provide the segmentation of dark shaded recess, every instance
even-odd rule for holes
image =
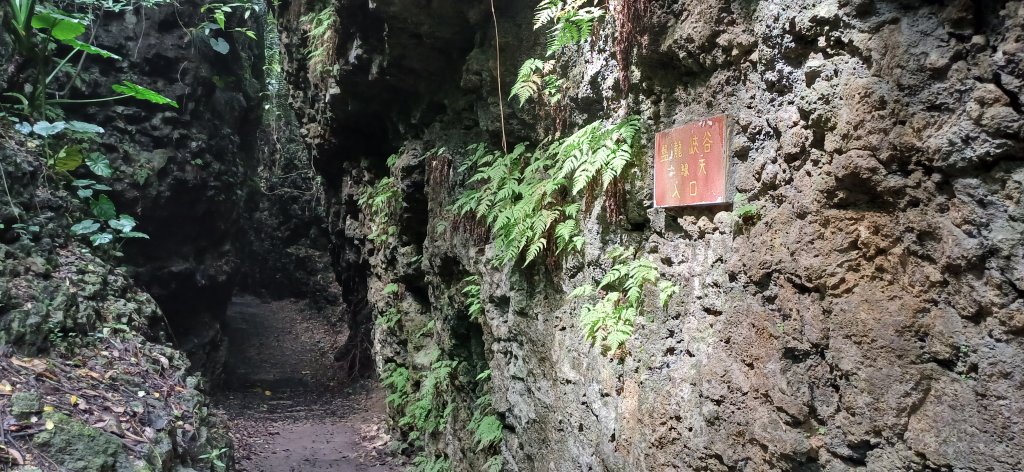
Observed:
[[[330,254],[336,278],[342,290],[342,300],[348,312],[346,322],[349,334],[345,342],[335,355],[335,361],[341,363],[341,368],[350,375],[366,374],[373,371],[371,335],[373,324],[372,312],[367,298],[368,290],[366,275],[371,271],[367,260],[361,258],[359,242],[352,238],[336,236],[334,242],[330,247]]]
[[[120,212],[138,217],[138,229],[151,237],[124,245],[124,261],[132,264],[133,279],[156,299],[167,320],[157,320],[156,332],[170,330],[170,338],[193,359],[193,366],[213,378],[219,370],[223,349],[219,328],[235,285],[245,203],[254,186],[251,179],[256,167],[256,133],[262,123],[258,84],[263,83],[263,41],[229,39],[231,52],[225,55],[214,52],[199,35],[189,35],[182,25],[198,24],[203,17],[195,0],[188,0],[179,6],[167,5],[136,12],[135,29],[126,27],[124,14],[107,14],[97,25],[95,45],[123,56],[124,62],[89,58],[80,76],[81,88],[71,98],[96,98],[112,96],[111,85],[126,79],[153,89],[179,102],[180,109],[129,99],[96,105],[65,106],[68,118],[95,123],[105,128],[100,146],[113,163],[124,165],[117,170],[153,169],[155,173],[139,183],[127,178],[116,181],[110,195]],[[156,165],[146,157],[145,152],[162,152],[167,161]],[[262,36],[262,22],[254,19],[248,26]]]
[[[338,56],[343,63],[337,82],[342,93],[333,95],[329,105],[334,119],[331,124],[330,139],[316,149],[315,167],[328,183],[341,182],[345,177],[367,173],[366,182],[373,182],[387,174],[386,158],[400,148],[405,139],[420,132],[448,110],[447,101],[456,99],[462,92],[459,85],[466,58],[478,43],[481,29],[490,25],[490,17],[481,15],[486,2],[460,3],[436,1],[417,10],[392,2],[378,2],[376,8],[370,9],[367,2],[343,2],[338,12],[346,30],[338,32]],[[371,370],[370,340],[373,324],[372,312],[367,301],[367,274],[370,268],[362,256],[363,241],[338,229],[330,249],[333,265],[348,311],[349,338],[335,357],[351,374]],[[422,162],[411,177],[403,180],[406,203],[400,226],[402,245],[421,245],[426,236],[427,203]],[[339,197],[337,187],[327,191],[342,199],[334,207],[353,218],[359,218],[359,211],[351,197]],[[406,279],[411,287],[423,282]],[[352,49],[358,38],[359,48]]]
[[[331,96],[330,107],[335,119],[331,127],[331,147],[318,150],[316,169],[330,181],[338,181],[345,173],[340,162],[367,158],[375,168],[383,171],[386,157],[400,147],[402,142],[445,112],[447,97],[456,96],[465,58],[474,47],[479,25],[474,25],[469,11],[477,10],[481,5],[456,5],[449,2],[436,2],[419,10],[382,1],[372,10],[365,1],[341,6],[338,14],[351,29],[338,32],[338,55],[343,64],[337,82],[342,93]],[[357,40],[358,48],[352,49]]]

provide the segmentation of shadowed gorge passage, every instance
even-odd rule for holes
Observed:
[[[402,470],[386,449],[390,440],[384,420],[382,392],[373,382],[351,378],[334,363],[334,353],[344,340],[342,324],[310,309],[304,302],[292,300],[265,302],[250,296],[236,296],[229,306],[223,328],[228,345],[222,390],[214,397],[214,404],[223,410],[231,427],[238,470],[251,472],[288,471],[387,472]]]

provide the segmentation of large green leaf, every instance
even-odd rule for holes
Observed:
[[[112,86],[114,91],[125,95],[152,102],[158,104],[166,104],[178,108],[178,105],[175,101],[163,96],[152,90],[130,82],[125,81],[120,84],[116,84]]]
[[[73,120],[65,123],[66,128],[71,131],[76,132],[83,133],[100,134],[104,132],[103,128],[94,124],[78,121]]]
[[[46,11],[35,14],[32,18],[31,23],[32,27],[39,29],[49,29],[51,36],[58,40],[62,41],[75,38],[84,33],[86,29],[85,23],[81,20],[66,15],[56,11]]]
[[[129,215],[122,214],[116,219],[112,219],[107,222],[112,228],[122,233],[130,233],[137,223],[135,219]]]
[[[105,50],[73,38],[62,39],[58,38],[62,43],[89,54],[94,54],[106,58],[111,58],[117,60],[123,59],[120,56]]]
[[[91,201],[90,206],[93,213],[96,218],[104,220],[108,220],[116,218],[116,210],[112,201],[105,195],[99,195],[98,198]]]
[[[221,54],[228,54],[230,50],[230,46],[224,39],[220,38],[209,38],[209,42],[212,48],[217,52]]]
[[[45,121],[39,121],[32,126],[32,131],[41,136],[47,137],[58,133],[64,130],[67,126],[66,122],[60,121],[52,123]]]
[[[86,157],[86,163],[90,169],[96,174],[103,177],[109,177],[112,175],[113,171],[109,161],[104,155],[95,152]]]
[[[70,229],[71,233],[75,235],[79,235],[88,234],[92,233],[99,229],[100,224],[91,219],[87,219],[80,222],[74,225]]]
[[[80,147],[76,145],[64,147],[57,155],[54,162],[54,167],[58,170],[69,172],[74,170],[82,164],[83,160],[83,155]]]
[[[102,232],[90,236],[90,240],[93,244],[95,246],[103,245],[109,243],[114,240],[114,235],[108,232]]]

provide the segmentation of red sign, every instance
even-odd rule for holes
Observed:
[[[654,203],[655,207],[669,207],[726,203],[728,194],[729,159],[727,115],[720,115],[655,134]]]

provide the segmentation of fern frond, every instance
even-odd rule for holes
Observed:
[[[495,415],[488,415],[480,420],[476,427],[474,436],[477,444],[477,452],[485,448],[500,442],[502,438],[503,424]]]

